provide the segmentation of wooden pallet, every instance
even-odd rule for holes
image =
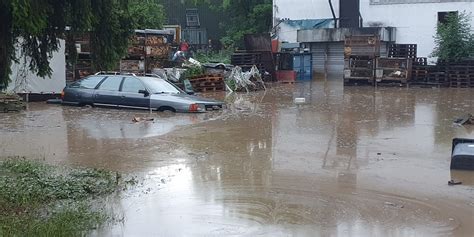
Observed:
[[[219,75],[206,74],[202,75],[201,75],[190,78],[189,80],[195,92],[210,92],[221,91],[225,91],[225,83],[223,77]]]
[[[428,82],[428,78],[430,71],[432,68],[432,66],[424,65],[423,64],[427,61],[421,60],[418,58],[412,63],[416,63],[416,65],[412,66],[411,79],[412,80],[416,82]],[[417,62],[415,61],[418,60]]]
[[[450,85],[440,84],[439,83],[423,82],[412,81],[408,83],[408,86],[411,87],[429,88],[438,87],[436,88],[446,87]]]
[[[193,89],[197,92],[205,93],[206,92],[210,92],[225,91],[225,87],[200,87],[199,88],[195,88]]]
[[[403,82],[398,80],[383,80],[385,81],[377,82],[376,82],[375,86],[380,87],[403,87],[408,86],[408,84],[407,82]]]
[[[425,57],[416,57],[418,58],[414,58],[413,61],[413,65],[416,66],[425,66],[429,65],[427,63],[427,58]]]
[[[388,53],[389,57],[394,58],[417,58],[417,45],[415,44],[392,44],[390,45],[389,46],[389,51]]]
[[[471,87],[474,83],[474,67],[467,65],[457,65],[449,67],[448,71],[448,75],[451,87],[466,88]]]
[[[344,86],[374,86],[375,81],[372,78],[370,79],[365,78],[363,79],[345,78],[344,81]]]
[[[219,77],[215,76],[217,77],[207,77],[191,78],[188,80],[191,82],[211,82],[222,81],[223,79],[223,77]]]
[[[261,54],[251,53],[234,53],[231,57],[231,64],[234,65],[249,65],[260,64],[262,63]]]

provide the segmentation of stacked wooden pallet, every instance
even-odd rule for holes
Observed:
[[[355,35],[351,36],[346,36],[344,44],[344,58],[345,62],[344,67],[344,85],[363,85],[367,84],[372,85],[374,84],[375,70],[376,58],[380,57],[380,37],[376,35]]]
[[[456,87],[461,88],[474,87],[474,67],[466,66],[458,65],[460,66],[453,66],[449,67],[448,72],[450,87]]]
[[[412,79],[413,84],[421,85],[425,85],[443,87],[450,87],[459,88],[474,87],[474,59],[466,59],[468,60],[463,60],[451,62],[443,61],[439,61],[436,66],[425,65],[427,66],[419,65],[414,65],[412,72]],[[425,72],[421,71],[425,70]]]
[[[410,83],[411,85],[430,86],[435,86],[440,87],[449,86],[447,81],[446,74],[442,67],[432,66],[434,65],[428,65],[427,58],[414,58],[413,60],[412,75],[412,79]]]
[[[244,71],[247,71],[251,69],[253,65],[257,66],[258,69],[262,71],[266,69],[262,61],[262,54],[260,53],[244,52],[240,52],[238,53],[233,53],[231,57],[231,64],[237,66],[241,67]]]
[[[344,81],[346,85],[353,84],[362,83],[373,84],[373,79],[375,75],[375,58],[371,56],[356,56],[352,55],[345,59],[344,76]]]
[[[157,68],[162,68],[168,59],[171,48],[170,44],[167,43],[166,36],[164,35],[149,33],[142,33],[136,32],[131,38],[131,44],[128,48],[128,53],[126,57],[122,59],[120,66],[120,71],[137,73],[141,73],[150,72]]]
[[[429,66],[413,66],[412,71],[412,80],[415,82],[426,82],[428,78],[429,72]]]
[[[201,76],[196,76],[189,79],[194,91],[197,92],[208,92],[225,91],[226,89],[224,80],[222,76],[218,75],[199,75]]]
[[[439,70],[433,70],[428,74],[427,81],[428,84],[435,85],[439,87],[445,87],[449,86],[449,83],[446,72]],[[435,66],[434,68],[436,68]]]
[[[412,67],[412,60],[409,58],[377,58],[376,71],[376,83],[391,83],[406,84],[411,77]]]
[[[412,59],[417,57],[417,44],[390,44],[389,47],[389,52],[388,56],[392,58],[412,58]]]
[[[373,58],[380,56],[381,46],[381,41],[379,35],[354,35],[350,36],[346,36],[344,43],[344,56],[346,59],[350,56],[370,56]]]

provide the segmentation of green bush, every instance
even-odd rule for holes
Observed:
[[[193,77],[195,76],[199,76],[204,74],[204,68],[199,66],[193,66],[188,68],[184,74],[184,79],[188,79]]]
[[[101,196],[114,192],[117,188],[117,174],[108,171],[95,169],[73,169],[49,166],[38,162],[17,158],[12,158],[0,163],[0,236],[82,236],[84,232],[94,228],[106,220],[107,215],[91,207],[91,201]]]
[[[462,58],[474,57],[474,34],[470,24],[471,18],[471,14],[467,14],[466,12],[452,13],[447,16],[446,22],[438,24],[435,39],[436,46],[431,56],[437,57],[442,60],[458,60]]]

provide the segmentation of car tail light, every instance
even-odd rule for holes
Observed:
[[[64,99],[65,94],[64,89],[61,93],[61,99]]]
[[[199,110],[200,109],[198,104],[191,104],[189,107],[189,112],[198,112]]]

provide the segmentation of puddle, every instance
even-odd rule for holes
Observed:
[[[474,212],[474,172],[449,171],[451,144],[453,137],[474,138],[474,126],[452,126],[453,119],[465,113],[474,112],[474,97],[471,89],[440,89],[343,87],[340,81],[318,81],[291,85],[272,85],[268,91],[245,94],[211,94],[205,95],[227,101],[229,105],[226,111],[200,115],[181,114],[175,115],[153,114],[154,122],[132,123],[133,116],[150,117],[147,112],[62,107],[30,103],[29,111],[19,114],[0,115],[0,155],[17,155],[44,159],[48,162],[77,166],[99,167],[136,175],[141,183],[135,189],[125,192],[115,201],[116,211],[123,213],[124,221],[95,231],[96,236],[312,236],[467,236],[474,232],[473,220]],[[452,179],[463,181],[462,185],[448,186],[447,182]],[[295,98],[304,98],[304,103],[295,104]]]

